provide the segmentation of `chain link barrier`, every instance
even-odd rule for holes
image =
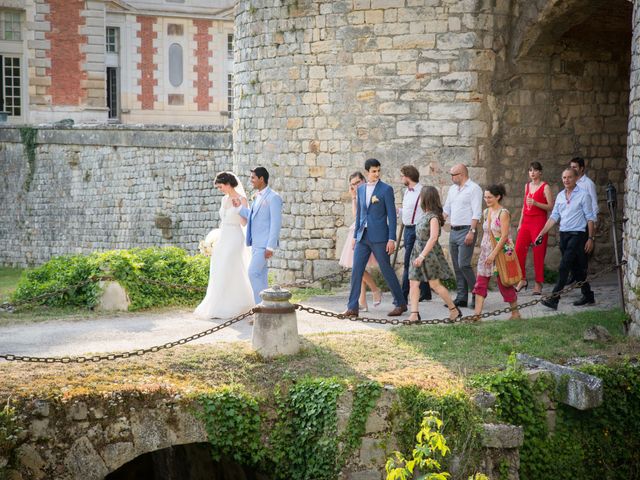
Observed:
[[[448,317],[444,317],[437,319],[403,320],[396,318],[391,319],[356,316],[346,316],[342,314],[307,306],[296,304],[297,309],[310,313],[332,318],[369,323],[398,326],[399,325],[431,325],[444,324],[467,323],[477,322],[481,319],[488,318],[534,306],[545,300],[555,300],[575,289],[580,288],[585,284],[614,270],[626,264],[626,260],[624,260],[618,265],[614,264],[600,271],[592,276],[590,280],[586,280],[573,283],[562,290],[553,294],[542,296],[525,303],[519,304],[514,308],[510,306],[489,312],[485,312],[479,315],[473,314],[452,319]]]
[[[183,345],[200,338],[210,335],[241,321],[255,313],[254,308],[244,313],[211,328],[187,337],[160,345],[126,352],[104,354],[87,357],[83,356],[73,357],[42,357],[24,356],[8,354],[0,354],[0,358],[9,361],[13,361],[33,363],[43,363],[47,364],[58,363],[68,364],[69,363],[82,363],[108,361],[142,356],[149,353],[154,353],[163,350],[169,349],[179,345]]]
[[[510,306],[477,315],[473,314],[452,319],[448,317],[444,317],[437,319],[407,320],[352,316],[348,317],[342,314],[298,304],[294,305],[295,309],[324,317],[368,323],[397,326],[402,325],[430,325],[464,323],[476,322],[484,318],[488,318],[533,306],[545,300],[555,300],[575,289],[581,287],[590,280],[584,280],[573,284],[556,293],[544,296],[518,305],[515,309]],[[87,357],[83,356],[73,357],[44,357],[24,356],[9,354],[0,354],[0,360],[48,364],[57,363],[82,363],[107,361],[141,356],[182,345],[203,337],[210,335],[241,321],[258,312],[260,308],[253,308],[248,311],[209,329],[175,341],[152,347],[125,352],[104,354]],[[36,302],[57,295],[68,292],[92,282],[113,279],[107,276],[93,276],[78,284],[53,292],[33,297],[21,303],[23,305]],[[343,270],[312,281],[307,280],[294,284],[299,289],[301,285],[324,281],[345,275]],[[202,288],[190,285],[180,285],[167,283],[146,278],[145,281],[170,288],[195,289]],[[627,261],[623,260],[620,264],[614,264],[592,276],[591,280],[595,279],[625,265]],[[291,285],[282,285],[288,287]]]

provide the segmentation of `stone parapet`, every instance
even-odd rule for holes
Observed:
[[[68,128],[42,125],[37,127],[35,159],[32,165],[28,160],[18,127],[0,127],[0,170],[7,173],[0,181],[0,203],[10,207],[0,209],[0,264],[25,266],[40,264],[57,255],[91,252],[112,249],[174,245],[196,254],[198,242],[212,229],[217,227],[220,195],[213,186],[213,179],[218,172],[232,168],[230,131],[210,127],[179,127],[81,126]]]

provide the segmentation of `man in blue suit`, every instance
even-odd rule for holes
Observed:
[[[390,263],[389,256],[395,251],[397,221],[393,190],[391,186],[380,181],[381,163],[375,159],[368,159],[365,163],[365,168],[369,182],[358,187],[355,230],[353,239],[354,253],[350,295],[347,310],[342,314],[349,317],[358,316],[358,302],[363,274],[370,255],[373,253],[379,265],[381,271],[393,295],[395,307],[387,316],[399,316],[408,309],[397,277]]]
[[[261,303],[260,292],[268,287],[268,259],[272,257],[275,250],[278,246],[282,215],[282,199],[279,194],[268,187],[269,173],[264,167],[255,167],[251,172],[250,180],[253,187],[257,192],[250,208],[244,206],[239,212],[241,216],[247,219],[246,245],[252,247],[252,256],[248,270],[249,279],[252,287],[256,304]]]

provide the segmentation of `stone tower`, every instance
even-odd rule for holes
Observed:
[[[346,178],[350,172],[361,169],[365,158],[376,157],[383,163],[383,179],[393,185],[400,200],[399,167],[410,162],[419,168],[424,183],[436,185],[444,196],[450,183],[448,171],[455,162],[470,165],[471,177],[481,185],[496,181],[507,184],[508,205],[517,220],[529,162],[539,160],[555,194],[560,188],[560,172],[576,154],[586,158],[590,175],[599,187],[601,213],[598,242],[605,257],[609,245],[604,186],[611,180],[623,195],[625,179],[632,4],[625,0],[242,0],[236,4],[236,106],[234,124],[234,165],[241,170],[260,163],[273,170],[274,187],[284,195],[285,213],[281,256],[273,263],[283,277],[317,277],[337,268],[336,251],[341,247],[350,217]],[[550,247],[551,260],[558,250]]]

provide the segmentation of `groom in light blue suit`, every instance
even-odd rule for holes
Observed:
[[[377,160],[372,158],[365,161],[365,167],[368,183],[358,186],[355,230],[353,239],[354,255],[350,294],[346,311],[341,314],[348,317],[358,316],[359,312],[358,299],[360,295],[363,274],[370,255],[374,255],[383,276],[393,295],[395,307],[387,316],[399,316],[407,310],[407,305],[397,277],[393,268],[390,263],[389,257],[395,249],[397,220],[393,188],[380,180],[381,163]]]
[[[246,245],[252,247],[252,258],[248,270],[249,279],[253,290],[255,304],[261,303],[260,292],[268,287],[268,259],[272,257],[275,250],[278,246],[282,217],[282,199],[279,194],[268,187],[269,174],[265,167],[257,167],[251,170],[251,182],[253,187],[257,192],[250,208],[244,207],[239,212],[241,216],[247,219]]]

